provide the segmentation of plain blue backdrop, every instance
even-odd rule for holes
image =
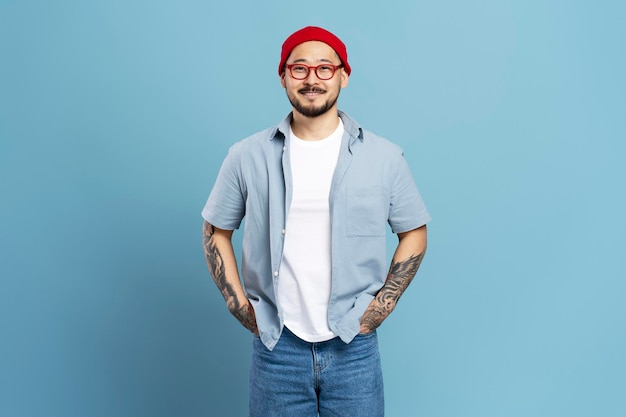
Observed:
[[[532,0],[340,2],[149,0],[0,0],[0,415],[8,417],[76,417],[245,416],[247,411],[247,379],[251,337],[229,314],[205,267],[201,246],[201,210],[229,145],[249,134],[277,123],[291,109],[276,74],[281,43],[290,33],[308,24],[321,25],[337,33],[347,44],[353,73],[339,105],[367,128],[402,145],[431,215],[429,251],[417,278],[380,332],[388,416],[432,417],[622,417],[626,415],[625,188],[626,5],[620,1]]]

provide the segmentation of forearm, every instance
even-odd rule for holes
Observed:
[[[385,284],[381,288],[375,296],[364,313],[361,320],[361,333],[367,333],[374,330],[386,319],[396,306],[400,298],[415,276],[421,263],[426,250],[427,243],[426,236],[426,226],[419,228],[403,234],[399,234],[399,243],[394,254]]]
[[[205,221],[203,225],[203,246],[207,265],[213,279],[223,297],[230,312],[247,328],[255,334],[257,331],[256,320],[254,311],[245,294],[239,277],[236,260],[231,242],[232,232],[216,228]]]

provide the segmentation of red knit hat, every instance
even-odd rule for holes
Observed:
[[[325,43],[335,50],[341,60],[347,74],[350,75],[351,71],[351,68],[348,62],[347,52],[345,44],[336,36],[330,32],[322,28],[313,26],[308,26],[297,31],[290,35],[285,41],[282,46],[281,59],[278,68],[279,76],[283,73],[285,64],[290,54],[294,48],[302,43],[309,41],[320,41]]]

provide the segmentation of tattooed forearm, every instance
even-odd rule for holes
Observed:
[[[206,261],[206,262],[212,277],[225,300],[230,311],[232,311],[235,306],[235,292],[231,285],[227,282],[225,274],[225,269],[222,256],[213,239],[214,233],[214,227],[208,223],[204,223],[203,243]]]
[[[256,320],[253,308],[246,299],[243,304],[237,299],[235,289],[226,276],[226,270],[223,258],[214,240],[215,230],[213,226],[205,221],[203,228],[203,245],[207,265],[214,281],[221,293],[226,303],[228,310],[247,328],[253,332],[257,332]]]
[[[384,285],[376,295],[374,300],[370,303],[361,320],[361,325],[362,331],[373,331],[381,324],[394,309],[400,297],[414,278],[423,258],[423,253],[418,255],[414,255],[403,261],[395,262],[392,263],[388,276]]]

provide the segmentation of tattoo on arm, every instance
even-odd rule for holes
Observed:
[[[388,276],[384,285],[376,295],[374,300],[365,312],[361,320],[362,325],[372,331],[376,329],[395,307],[400,297],[414,278],[423,258],[423,253],[418,255],[414,255],[403,261],[395,262],[392,263]]]
[[[213,239],[215,231],[214,227],[206,221],[203,227],[203,244],[205,255],[207,265],[215,283],[220,291],[230,312],[247,328],[253,332],[257,331],[256,319],[253,309],[248,302],[242,305],[236,297],[236,293],[232,285],[227,281],[226,277],[224,264],[222,256]]]

